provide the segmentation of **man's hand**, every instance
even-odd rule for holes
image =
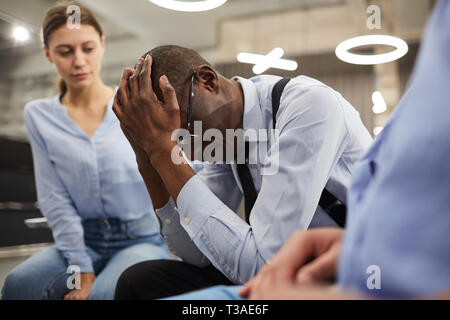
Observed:
[[[185,161],[176,141],[172,141],[173,133],[181,127],[180,111],[175,91],[165,75],[158,80],[166,104],[159,101],[152,88],[151,73],[152,58],[148,55],[145,60],[141,58],[135,70],[125,69],[123,73],[119,88],[114,99],[113,110],[121,123],[121,127],[135,151],[140,170],[148,189],[155,208],[161,208],[168,200],[170,195],[176,201],[181,190],[186,183],[195,173]],[[143,152],[145,152],[150,163],[146,162]]]
[[[81,273],[80,278],[80,284],[81,288],[70,291],[69,293],[64,296],[64,300],[88,300],[91,288],[94,283],[95,279],[96,279],[95,274],[91,273]]]
[[[130,143],[136,155],[136,159],[138,166],[139,171],[145,183],[155,209],[163,207],[167,202],[169,198],[169,194],[161,178],[158,173],[154,168],[151,163],[147,154],[133,139],[129,131],[121,123],[121,128],[124,134]]]
[[[174,88],[170,84],[166,76],[162,76],[159,83],[166,105],[159,101],[152,88],[151,75],[151,70],[152,58],[148,56],[144,59],[140,58],[136,70],[125,69],[113,105],[113,110],[120,121],[122,126],[128,130],[128,135],[138,146],[146,152],[151,161],[154,154],[160,152],[171,153],[173,148],[178,144],[170,139],[174,131],[180,128],[180,111]]]
[[[140,145],[135,141],[133,139],[130,132],[128,130],[125,126],[121,124],[121,128],[123,133],[128,140],[134,152],[135,152],[137,164],[140,171],[146,171],[150,169],[154,170],[152,167],[148,156],[144,149],[142,149]]]
[[[308,285],[333,281],[335,276],[340,245],[343,233],[342,229],[332,228],[321,228],[305,231],[296,231],[280,250],[260,271],[256,276],[244,285],[240,292],[241,296],[246,297],[250,296],[256,298],[266,295],[270,291],[279,285],[288,290],[289,288],[294,289],[300,285]]]

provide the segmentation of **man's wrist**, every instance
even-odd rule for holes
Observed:
[[[173,159],[174,156],[177,157],[181,156],[181,151],[179,148],[177,143],[173,141],[170,143],[155,149],[154,151],[147,152],[149,157],[150,163],[155,169],[170,162],[176,163],[179,159]]]
[[[142,152],[143,153],[136,153],[136,161],[139,169],[141,172],[141,169],[144,170],[149,167],[151,166],[150,160],[149,159],[146,153]]]

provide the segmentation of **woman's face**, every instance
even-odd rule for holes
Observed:
[[[47,59],[56,66],[58,72],[65,82],[68,87],[80,89],[84,88],[92,84],[94,80],[98,79],[100,73],[103,54],[105,45],[104,38],[101,38],[99,34],[93,26],[81,24],[80,29],[70,29],[65,25],[52,32],[49,38],[48,47],[44,49]]]

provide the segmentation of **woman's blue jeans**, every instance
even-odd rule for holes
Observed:
[[[122,272],[133,265],[143,261],[157,259],[170,259],[168,250],[160,234],[154,232],[155,228],[150,226],[149,223],[155,223],[155,219],[147,215],[140,219],[126,222],[116,219],[108,219],[109,225],[103,220],[91,219],[83,221],[84,235],[87,252],[93,263],[96,279],[91,289],[89,299],[113,299],[117,282]],[[13,269],[6,278],[2,291],[2,300],[23,300],[62,299],[70,290],[67,284],[67,280],[72,274],[68,273],[68,264],[60,251],[54,245],[37,253]]]

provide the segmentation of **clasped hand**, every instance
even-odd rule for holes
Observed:
[[[307,231],[301,230],[296,231],[273,258],[260,270],[258,274],[244,285],[240,292],[243,297],[260,300],[271,299],[343,299],[349,297],[335,291],[330,283],[335,279],[338,259],[343,231],[337,228],[318,228]]]
[[[152,87],[151,75],[152,57],[147,55],[145,59],[141,58],[139,60],[136,69],[124,69],[118,90],[114,98],[113,109],[121,124],[122,129],[126,130],[126,135],[133,147],[138,147],[145,151],[151,161],[154,155],[161,152],[171,152],[172,148],[176,146],[176,142],[171,140],[173,132],[180,128],[180,110],[175,91],[165,74],[159,78],[159,83],[165,103],[158,99]]]

